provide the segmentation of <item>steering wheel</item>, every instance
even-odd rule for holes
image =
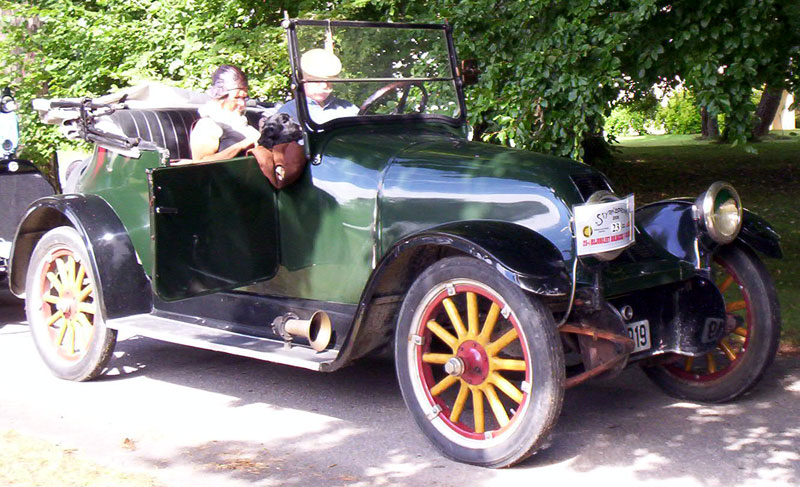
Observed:
[[[409,92],[414,85],[422,91],[422,99],[419,105],[419,113],[424,112],[428,99],[428,95],[427,91],[422,83],[418,81],[398,81],[387,84],[375,91],[372,95],[368,97],[360,107],[358,115],[364,115],[380,100],[393,90],[400,89],[403,93],[395,108],[392,113],[399,114],[403,112],[408,96]]]

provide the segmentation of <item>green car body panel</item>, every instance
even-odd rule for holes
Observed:
[[[353,126],[318,135],[314,145],[319,148],[301,181],[276,193],[279,231],[278,265],[274,272],[268,271],[271,254],[263,245],[260,252],[240,252],[236,258],[243,268],[265,269],[261,275],[247,274],[228,287],[256,293],[352,304],[357,304],[376,264],[394,244],[404,238],[446,223],[461,221],[499,221],[515,223],[543,236],[556,247],[567,264],[574,260],[573,238],[570,224],[571,206],[584,201],[570,176],[598,174],[591,167],[570,160],[465,140],[460,130],[444,124],[416,122],[365,127]],[[163,168],[159,152],[145,150],[138,159],[101,151],[90,166],[79,190],[100,195],[114,208],[129,234],[145,271],[156,283],[156,293],[166,300],[189,296],[191,292],[164,291],[158,280],[182,279],[174,275],[154,277],[159,267],[151,225],[151,207],[147,173],[189,171],[184,167]],[[675,258],[664,253],[658,261],[612,266],[607,270],[608,292],[613,294],[685,279],[690,271]],[[208,220],[227,222],[243,203],[241,194],[233,193],[215,201]],[[253,158],[241,158],[220,164],[250,166],[249,179],[258,178]],[[263,205],[274,205],[264,179]],[[191,238],[178,232],[175,241]],[[182,254],[170,253],[173,262]]]

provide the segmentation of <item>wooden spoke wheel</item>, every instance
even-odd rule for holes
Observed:
[[[559,413],[563,395],[564,371],[562,354],[550,311],[487,265],[472,258],[457,257],[443,260],[427,269],[409,290],[401,312],[396,344],[397,369],[404,398],[415,419],[430,440],[448,456],[463,462],[494,467],[508,466],[521,460],[541,448]]]
[[[116,339],[116,331],[106,329],[98,307],[96,284],[85,247],[79,234],[72,227],[59,227],[48,232],[39,242],[34,250],[27,274],[26,291],[26,313],[37,349],[47,365],[56,376],[71,380],[88,380],[100,374],[111,356]]]
[[[668,393],[677,397],[706,402],[722,402],[730,400],[746,392],[756,384],[774,358],[779,343],[780,327],[779,305],[773,284],[763,264],[751,250],[742,246],[732,245],[721,249],[714,257],[712,276],[725,302],[726,310],[726,333],[718,342],[715,350],[698,357],[678,357],[670,363],[645,369],[649,376]]]

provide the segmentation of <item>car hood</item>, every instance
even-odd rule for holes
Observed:
[[[444,223],[468,220],[495,220],[515,223],[529,228],[546,237],[558,247],[566,257],[572,254],[570,219],[572,205],[580,204],[594,191],[608,188],[605,178],[587,165],[566,159],[455,138],[421,136],[398,151],[385,171],[379,196],[381,204],[381,238],[384,249],[404,236]]]
[[[608,189],[605,185],[605,178],[597,171],[585,164],[568,159],[522,150],[457,138],[444,139],[440,136],[426,136],[418,138],[397,154],[392,164],[406,168],[425,168],[453,177],[470,179],[479,178],[490,178],[496,183],[502,180],[523,184],[530,183],[551,188],[555,196],[562,199],[570,205],[583,203],[585,197],[581,194],[592,189],[584,183],[592,178],[595,185],[602,185],[602,189]]]

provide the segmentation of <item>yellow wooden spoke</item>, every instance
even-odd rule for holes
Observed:
[[[734,361],[736,359],[737,355],[732,348],[726,338],[724,338],[719,342],[718,347],[720,348],[730,361]]]
[[[716,362],[714,358],[712,353],[708,353],[706,354],[707,362],[707,368],[710,374],[711,373],[715,373],[717,370],[716,366]]]
[[[79,329],[81,337],[79,343],[81,350],[86,350],[91,339],[92,333],[92,325],[84,314],[79,314],[77,319],[75,321],[76,324],[80,323]]]
[[[42,300],[45,302],[52,304],[56,304],[60,301],[60,297],[49,294],[46,294],[42,296]]]
[[[459,381],[459,377],[448,375],[433,387],[430,391],[432,396],[436,396],[440,394]]]
[[[462,413],[468,397],[469,395],[469,387],[463,382],[461,382],[459,391],[451,412],[450,419],[454,423],[458,422]]]
[[[79,303],[77,307],[77,310],[81,313],[96,314],[96,307],[94,303]]]
[[[93,287],[92,285],[88,285],[80,291],[76,297],[77,301],[81,302],[85,300],[93,291]]]
[[[726,312],[730,313],[733,312],[742,310],[746,309],[746,303],[743,299],[739,301],[731,302],[726,305]]]
[[[61,326],[59,334],[56,340],[57,347],[58,346],[62,346],[67,331],[68,325],[68,321],[65,319],[61,321]]]
[[[474,337],[478,335],[479,332],[478,329],[479,324],[477,295],[473,292],[468,292],[467,295],[468,324],[468,331],[469,335]]]
[[[453,350],[454,354],[458,346],[458,339],[446,330],[434,320],[429,320],[427,324],[427,328],[450,347]]]
[[[69,326],[70,330],[70,352],[71,354],[75,354],[76,349],[75,344],[76,346],[76,327],[72,322]]]
[[[77,321],[88,330],[90,331],[93,326],[92,322],[87,318],[85,314],[81,313],[80,312],[77,316]]]
[[[76,274],[75,264],[76,264],[74,257],[70,254],[67,258],[66,264],[67,278],[67,282],[74,283]]]
[[[690,356],[686,358],[686,359],[684,367],[684,371],[689,372],[691,371],[693,365],[694,359],[694,357]]]
[[[492,333],[497,321],[501,309],[496,303],[492,303],[492,304],[485,320],[482,331],[481,329],[479,338],[485,341],[490,340]]]
[[[59,294],[63,294],[63,286],[56,274],[52,272],[48,272],[46,275],[51,284],[56,290]]]
[[[489,378],[489,381],[493,384],[505,394],[517,403],[521,403],[523,399],[523,393],[519,389],[506,379],[497,373],[492,373]]]
[[[484,391],[491,408],[498,423],[502,427],[508,424],[509,420],[508,415],[494,388],[491,385],[487,384]]]
[[[733,275],[729,275],[723,282],[724,283],[720,284],[719,289],[720,293],[724,293],[730,286],[734,281]]]
[[[474,427],[476,433],[484,433],[485,429],[484,409],[483,394],[480,389],[474,388],[476,389],[472,389],[473,405]]]
[[[443,304],[453,326],[459,338],[463,339],[466,336],[467,332],[457,308],[454,302],[450,298],[446,298],[443,300]]]
[[[747,337],[748,335],[747,329],[743,327],[736,327],[733,331],[733,333],[741,337]]]
[[[450,354],[428,353],[424,353],[422,359],[423,362],[431,364],[438,364],[443,365],[454,355]]]
[[[61,311],[57,311],[57,312],[50,316],[46,322],[46,326],[51,326],[59,319],[63,318],[63,314]]]
[[[66,264],[62,258],[56,258],[55,261],[57,267],[57,271],[60,281],[63,285],[67,286],[71,281],[69,274],[66,267]]]
[[[86,269],[84,265],[79,263],[78,265],[78,269],[77,274],[74,281],[77,287],[80,287],[86,274]]]
[[[526,364],[524,360],[510,359],[492,358],[491,363],[494,369],[497,370],[521,371],[525,371],[527,369]]]
[[[486,347],[487,354],[490,356],[494,356],[511,343],[516,340],[518,336],[516,330],[512,328],[501,337],[497,341],[493,342]]]

